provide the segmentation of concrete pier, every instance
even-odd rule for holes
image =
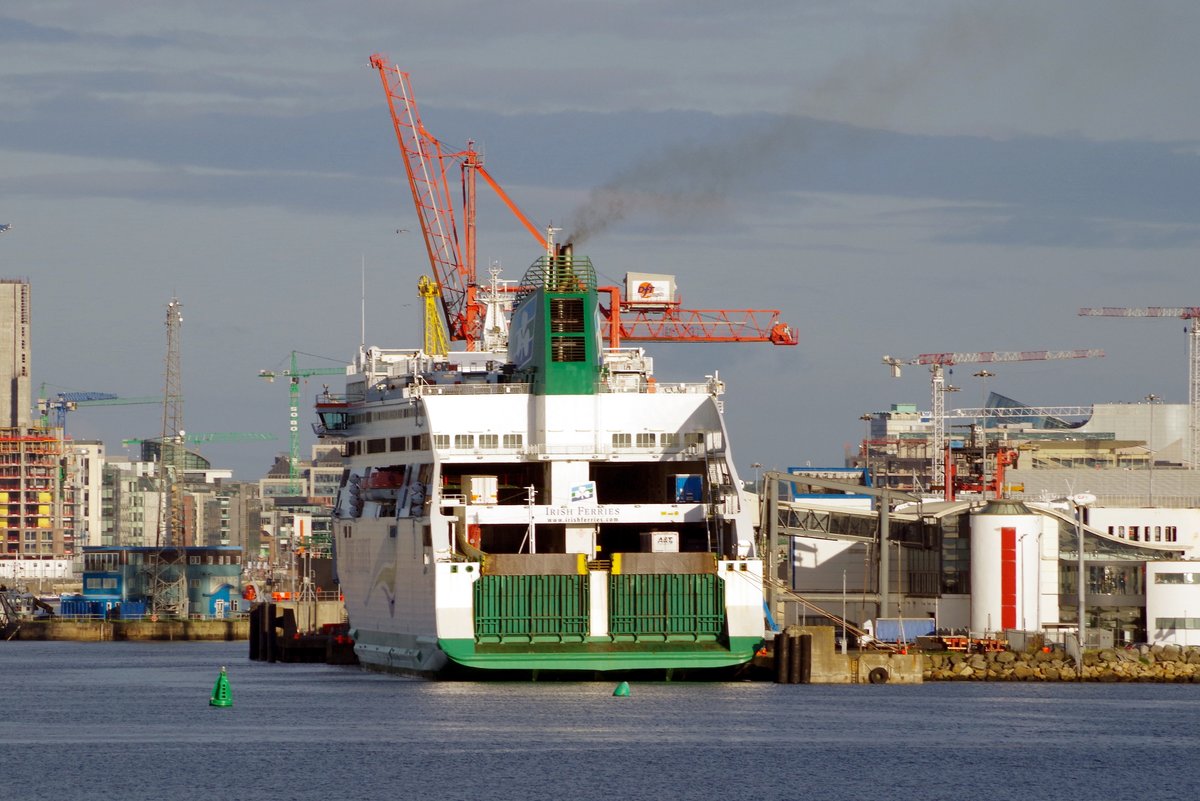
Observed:
[[[869,683],[890,683],[921,684],[925,673],[925,664],[921,655],[892,653],[885,651],[853,651],[842,655],[836,648],[833,626],[793,626],[789,627],[776,638],[774,647],[766,654],[755,657],[755,666],[782,683],[840,684]],[[780,663],[776,661],[782,653],[776,654],[781,642],[788,643],[787,657]],[[802,645],[806,639],[809,645],[805,650]]]
[[[218,620],[79,620],[52,618],[20,621],[10,639],[32,641],[224,641],[247,640],[249,631],[249,622],[246,618]]]

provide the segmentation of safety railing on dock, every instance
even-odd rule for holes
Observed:
[[[182,616],[171,616],[148,613],[147,614],[127,617],[92,614],[60,614],[23,618],[25,620],[32,620],[45,621],[55,620],[75,622],[163,622],[172,620],[185,621],[227,621],[248,620],[248,613],[238,613],[220,616],[193,614]]]
[[[867,644],[874,649],[899,653],[903,652],[903,646],[879,642],[870,637],[869,633],[851,624],[842,618],[832,613],[815,603],[810,601],[789,588],[781,581],[769,578],[764,578],[764,584],[770,586],[787,600],[798,603],[804,608],[832,622],[835,626],[856,637],[860,643]]]

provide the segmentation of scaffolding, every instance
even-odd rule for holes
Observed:
[[[21,427],[0,429],[0,531],[4,532],[0,555],[4,558],[52,558],[74,555],[78,490],[74,482],[68,480],[67,457],[60,428]]]

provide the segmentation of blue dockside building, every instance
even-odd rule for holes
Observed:
[[[85,546],[83,550],[83,594],[78,596],[62,597],[61,610],[64,616],[113,616],[127,619],[155,615],[164,605],[163,600],[169,595],[172,614],[179,617],[214,619],[226,618],[240,613],[241,592],[242,548],[233,546],[154,547],[111,546]]]

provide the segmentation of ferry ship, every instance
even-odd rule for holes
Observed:
[[[722,413],[723,384],[716,372],[697,383],[659,383],[643,348],[604,348],[595,271],[590,261],[552,243],[511,292],[503,292],[493,275],[483,349],[444,355],[363,346],[348,371],[344,394],[327,391],[316,400],[318,436],[340,439],[346,468],[333,519],[336,567],[358,658],[368,669],[425,676],[554,675],[583,678],[642,673],[671,678],[735,673],[750,662],[764,638],[763,573],[753,532],[751,496],[740,489]]]

